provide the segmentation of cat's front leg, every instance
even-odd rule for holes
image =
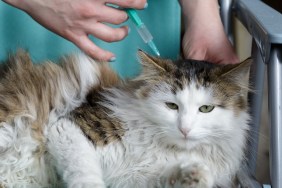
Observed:
[[[214,180],[211,172],[208,166],[200,163],[194,162],[196,163],[181,164],[177,164],[171,167],[167,168],[161,176],[160,181],[160,183],[162,188],[212,188],[214,183]]]
[[[65,118],[61,118],[50,125],[49,124],[46,132],[47,142],[47,147],[48,151],[54,159],[54,164],[59,174],[63,179],[68,188],[106,188],[105,184],[103,180],[102,173],[97,154],[93,145],[88,140],[77,126],[70,120]]]

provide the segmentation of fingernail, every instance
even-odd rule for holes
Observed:
[[[144,4],[144,8],[145,10],[148,6],[148,3],[146,2],[145,6]]]
[[[128,35],[131,31],[130,27],[129,26],[128,29]]]
[[[116,61],[116,57],[112,57],[109,61],[110,62],[115,62]]]

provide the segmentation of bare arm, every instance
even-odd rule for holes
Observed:
[[[185,27],[185,32],[182,43],[183,51],[185,58],[190,58],[200,60],[205,60],[216,63],[238,63],[239,60],[235,52],[224,31],[219,12],[218,0],[179,0],[182,8],[182,12],[184,17]]]

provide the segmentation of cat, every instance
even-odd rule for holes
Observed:
[[[185,188],[210,188],[215,187],[230,188],[244,160],[249,118],[247,96],[249,89],[249,75],[250,59],[235,65],[217,65],[206,62],[193,60],[179,60],[175,61],[153,57],[140,50],[138,54],[142,69],[141,74],[134,79],[121,79],[110,67],[107,63],[97,62],[82,53],[65,57],[57,64],[50,62],[39,64],[33,64],[27,52],[21,51],[9,58],[1,70],[0,87],[0,185],[4,188],[32,187],[107,188],[157,188],[161,187],[170,188],[174,187]]]

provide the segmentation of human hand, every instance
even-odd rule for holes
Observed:
[[[233,48],[224,31],[219,12],[218,4],[218,0],[208,0],[210,1],[202,0],[183,0],[179,2],[181,2],[184,13],[185,31],[182,42],[183,53],[185,58],[195,59],[200,60],[204,60],[215,63],[220,63],[229,64],[238,63],[239,60]]]
[[[55,33],[72,42],[87,54],[96,59],[104,61],[113,61],[115,58],[114,54],[101,48],[96,45],[89,39],[88,35],[92,35],[97,38],[107,42],[113,42],[121,40],[127,36],[128,32],[128,27],[124,26],[117,28],[113,28],[105,24],[108,23],[117,25],[126,21],[128,17],[125,11],[113,8],[106,5],[108,3],[116,5],[125,8],[133,8],[140,9],[145,8],[146,0],[68,0],[30,0],[26,1],[18,0],[4,0],[5,2],[23,10],[31,16],[35,20],[43,26]]]

